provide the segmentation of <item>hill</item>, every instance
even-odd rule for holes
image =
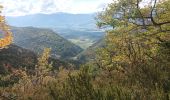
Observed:
[[[3,49],[0,50],[0,74],[5,74],[7,70],[4,68],[10,67],[14,68],[18,68],[22,66],[22,67],[26,67],[31,69],[32,67],[33,69],[37,61],[37,57],[35,53],[29,50],[21,48],[21,47],[14,45],[10,45],[9,48]]]
[[[103,38],[101,39],[97,42],[95,43],[91,46],[82,52],[76,57],[79,62],[81,63],[85,63],[89,61],[96,59],[95,58],[96,51],[100,48],[106,47],[105,46],[105,39]]]
[[[13,69],[24,68],[26,68],[31,71],[34,70],[35,66],[37,63],[38,56],[33,52],[27,49],[25,49],[14,44],[10,45],[8,48],[2,49],[0,49],[0,75],[3,74],[5,74]],[[67,62],[50,57],[49,59],[49,63],[52,62],[52,66],[53,64],[54,69],[58,69],[61,66],[66,68],[73,67],[73,63],[68,61],[69,62]]]
[[[44,49],[45,48],[50,48],[52,49],[51,56],[55,58],[60,58],[64,59],[76,56],[78,54],[83,50],[78,46],[63,38],[56,33],[49,29],[36,28],[32,27],[12,27],[12,31],[14,35],[14,43],[17,45],[30,50],[36,52],[34,53],[40,54]]]

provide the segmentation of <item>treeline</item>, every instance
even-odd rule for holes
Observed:
[[[99,14],[97,18],[97,25],[102,28],[103,27],[109,27],[105,38],[106,46],[97,50],[96,51],[96,56],[94,61],[81,66],[79,70],[72,68],[66,69],[60,66],[59,70],[54,70],[52,64],[48,61],[49,57],[50,49],[45,49],[43,54],[38,60],[35,70],[32,74],[28,74],[26,69],[24,70],[14,70],[13,73],[6,76],[1,77],[0,82],[0,98],[4,99],[19,100],[115,100],[170,100],[170,16],[170,0],[150,0],[150,2],[145,3],[141,0],[117,0],[117,1],[109,5],[107,9]]]

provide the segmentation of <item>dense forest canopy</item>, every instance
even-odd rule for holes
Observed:
[[[65,69],[66,68],[61,67],[57,70],[54,70],[52,64],[49,60],[50,49],[44,49],[43,55],[39,57],[37,65],[36,64],[35,69],[30,75],[28,72],[29,69],[22,69],[16,70],[0,78],[0,98],[4,99],[23,100],[169,100],[170,98],[170,16],[170,0],[148,0],[146,5],[143,4],[144,0],[117,0],[110,4],[109,4],[105,11],[99,13],[96,19],[97,21],[97,25],[101,28],[110,28],[106,31],[105,42],[105,46],[102,47],[96,50],[95,58],[93,62],[88,62],[77,69],[73,67]]]
[[[170,9],[168,5],[170,5],[170,0],[152,0],[148,1],[147,0],[148,4],[141,8],[142,0],[119,0],[115,3],[110,4],[106,11],[99,14],[98,19],[98,26],[100,27],[107,26],[111,26],[113,29],[107,31],[106,42],[107,40],[107,47],[101,50],[100,54],[97,58],[97,64],[110,72],[110,71],[115,70],[119,73],[118,76],[114,75],[117,79],[121,74],[121,80],[123,75],[123,80],[128,79],[125,83],[133,87],[140,87],[145,92],[143,97],[149,98],[145,95],[152,93],[153,89],[158,88],[156,87],[162,88],[165,93],[169,93],[169,89],[170,83],[169,85],[170,73],[170,51],[170,19],[169,15],[170,13]],[[169,98],[167,94],[167,97],[164,95],[165,98]]]

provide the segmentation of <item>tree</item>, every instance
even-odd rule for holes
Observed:
[[[36,67],[37,71],[37,74],[38,76],[41,75],[43,76],[41,77],[45,77],[43,75],[46,75],[49,74],[49,73],[52,68],[52,64],[53,63],[49,64],[50,53],[51,49],[49,48],[45,48],[42,54],[38,59],[38,63]]]
[[[148,1],[147,0],[148,4],[144,6],[144,0],[117,0],[116,2],[109,5],[107,9],[103,12],[99,14],[97,21],[98,26],[101,27],[105,26],[106,27],[110,27],[113,29],[107,30],[107,34],[106,38],[107,44],[106,48],[103,48],[99,53],[99,55],[96,61],[104,70],[108,70],[108,77],[112,75],[114,79],[117,79],[118,84],[126,87],[137,88],[142,95],[148,98],[152,96],[152,98],[157,96],[153,96],[152,92],[157,90],[163,91],[161,95],[167,99],[168,99],[169,88],[170,82],[170,65],[169,61],[170,53],[169,55],[170,45],[169,47],[170,35],[170,18],[168,17],[170,13],[170,0],[152,0]]]
[[[5,17],[1,15],[0,16],[0,30],[4,33],[4,37],[0,39],[0,48],[4,48],[10,45],[11,43],[12,45],[13,39],[12,33],[9,29],[9,27],[7,24],[6,26]],[[0,8],[0,14],[1,12],[3,7],[1,5]]]

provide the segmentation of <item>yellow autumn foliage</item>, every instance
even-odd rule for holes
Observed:
[[[0,49],[1,49],[5,48],[11,44],[12,44],[13,40],[12,32],[10,30],[8,25],[6,25],[5,18],[4,16],[0,15],[0,31],[2,35],[3,33],[3,38],[0,39]],[[2,6],[0,6],[0,13],[2,9]]]

